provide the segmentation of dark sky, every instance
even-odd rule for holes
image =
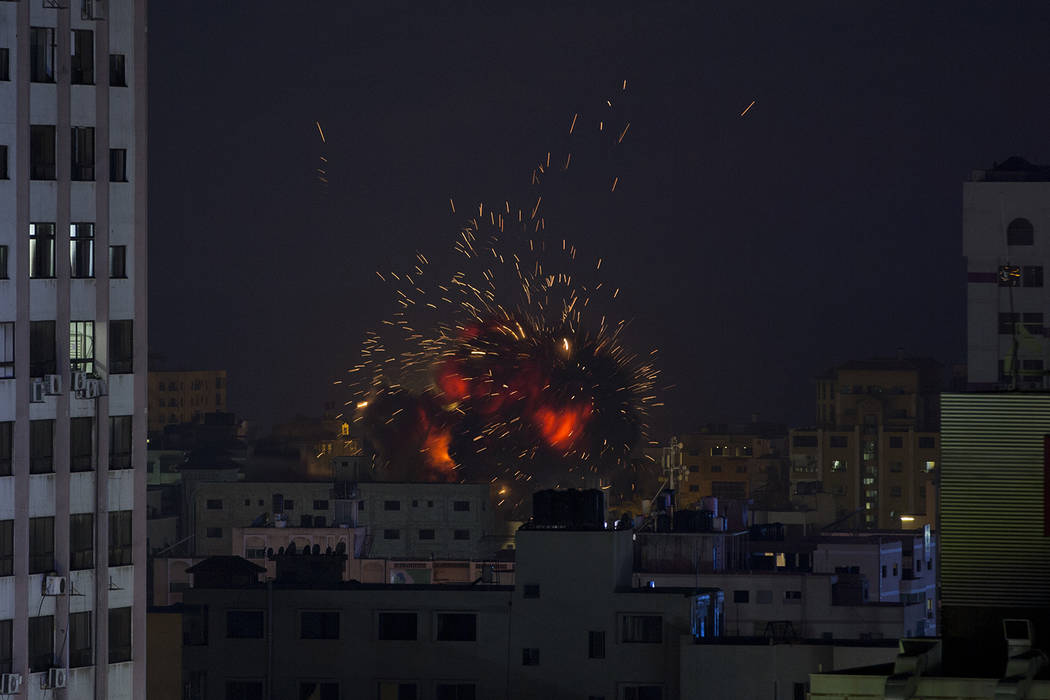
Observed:
[[[628,341],[644,352],[658,346],[668,406],[657,428],[684,432],[705,421],[761,419],[804,424],[812,419],[813,374],[847,359],[906,352],[952,363],[965,359],[965,296],[961,241],[961,184],[970,172],[1015,154],[1046,162],[1050,5],[1040,2],[731,2],[380,3],[181,0],[150,3],[150,348],[172,368],[226,368],[230,374],[230,408],[265,424],[301,413],[319,414],[335,380],[357,361],[361,338],[393,310],[393,298],[373,271],[406,269],[417,249],[434,259],[445,259],[462,218],[450,216],[448,203],[524,201],[532,166],[550,150],[565,151],[568,123],[577,111],[592,130],[607,97],[616,99],[615,119],[632,121],[628,137],[614,153],[581,147],[575,176],[550,194],[548,233],[566,236],[593,257],[603,257],[602,273],[623,289],[612,314],[632,319]],[[315,177],[320,154],[329,158],[327,189]],[[321,145],[314,120],[324,127],[328,144]]]

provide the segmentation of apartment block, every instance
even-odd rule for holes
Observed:
[[[167,426],[200,421],[206,413],[225,412],[227,405],[227,378],[225,370],[209,371],[149,371],[148,379],[149,432],[161,431]]]

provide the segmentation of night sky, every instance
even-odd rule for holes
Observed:
[[[478,202],[532,204],[529,173],[548,152],[574,151],[574,167],[543,190],[548,238],[568,237],[622,291],[609,315],[631,319],[628,343],[644,353],[658,347],[667,408],[655,417],[657,437],[710,421],[771,420],[803,425],[813,421],[813,375],[844,360],[905,352],[957,364],[965,355],[965,278],[961,250],[961,185],[971,171],[1015,155],[1046,163],[1050,6],[1043,2],[964,2],[502,3],[218,2],[183,0],[149,4],[150,273],[150,348],[170,368],[227,369],[231,410],[264,424],[321,411],[325,400],[351,398],[331,386],[357,361],[362,338],[395,309],[393,296],[374,271],[410,269],[416,250],[454,271],[451,245],[468,208]],[[620,147],[602,147],[597,120],[631,127]],[[568,125],[579,112],[578,141],[569,142]],[[315,171],[323,154],[328,160],[326,186]]]

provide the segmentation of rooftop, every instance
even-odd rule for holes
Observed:
[[[972,171],[971,182],[1050,182],[1050,166],[1034,164],[1019,156],[1013,156],[1000,163],[993,163],[992,169]]]

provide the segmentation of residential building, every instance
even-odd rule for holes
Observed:
[[[741,426],[707,425],[699,432],[680,436],[681,447],[678,452],[683,469],[681,486],[678,495],[679,506],[686,506],[700,501],[703,497],[710,496],[726,499],[749,499],[779,481],[779,473],[786,460],[786,430],[781,426],[758,424],[749,424]]]
[[[144,0],[28,2],[0,2],[0,204],[0,552],[0,671],[21,676],[21,696],[137,700],[146,694],[146,500],[145,496],[147,299],[146,4]]]
[[[918,515],[930,517],[926,510],[934,501],[931,493],[939,459],[939,414],[940,364],[925,358],[896,358],[847,362],[817,379],[817,426],[790,431],[791,493],[795,501],[817,492],[830,493],[834,500],[836,521],[860,527],[888,529],[906,527]]]
[[[205,414],[227,411],[227,374],[225,370],[189,370],[185,371],[149,371],[148,378],[149,432],[162,432],[165,427],[200,421]]]
[[[1035,165],[1021,158],[1013,157],[986,170],[976,170],[963,186],[963,253],[966,259],[967,277],[967,377],[969,386],[976,390],[990,390],[998,388],[1046,389],[1048,364],[1046,334],[1050,312],[1050,299],[1044,291],[1044,270],[1050,263],[1050,214],[1044,204],[1050,196],[1050,167]]]

